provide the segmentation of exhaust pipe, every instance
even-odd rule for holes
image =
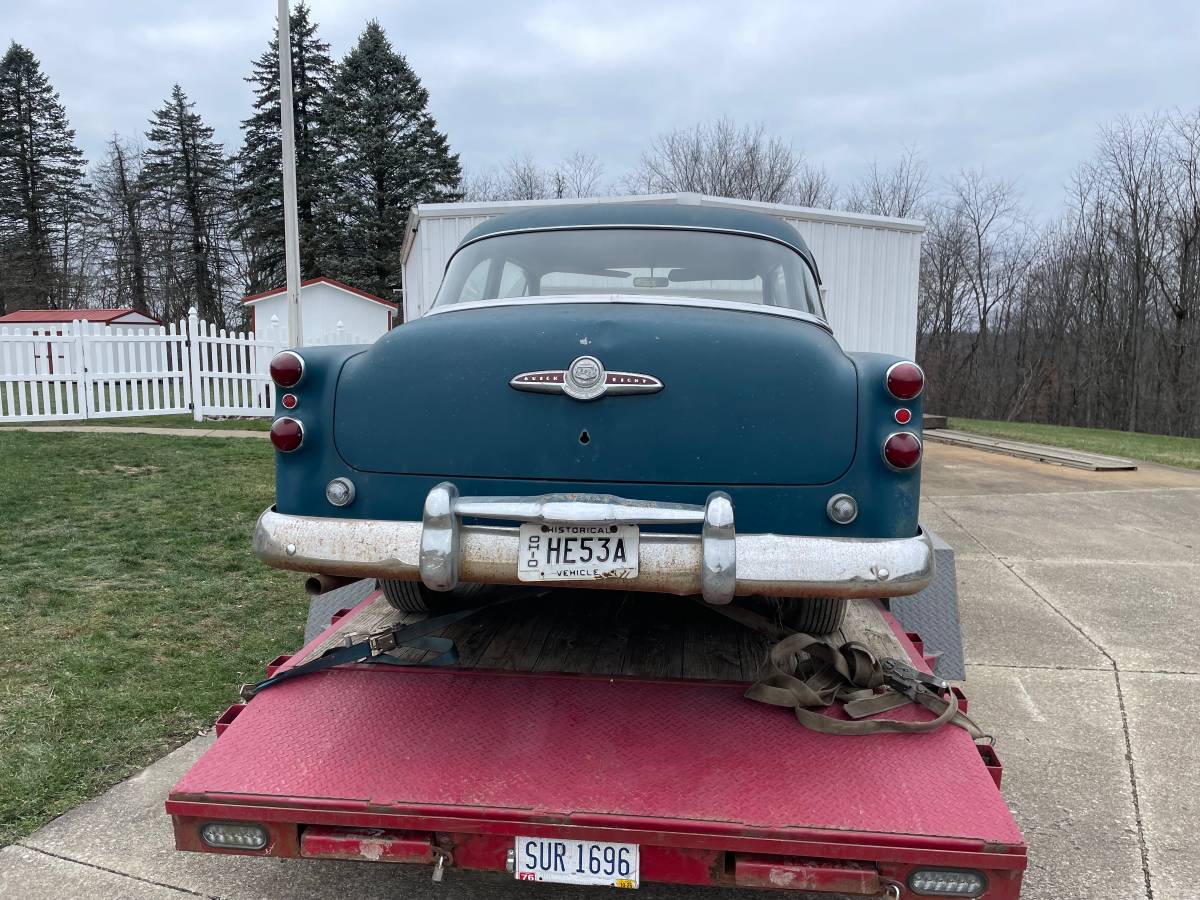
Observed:
[[[314,597],[321,595],[359,581],[360,578],[320,574],[313,574],[306,579],[304,587],[307,594]]]

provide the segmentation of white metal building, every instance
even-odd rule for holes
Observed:
[[[472,203],[420,204],[412,210],[407,226],[403,251],[405,321],[428,313],[452,252],[470,229],[497,215],[537,206],[625,202],[711,205],[771,214],[793,225],[805,239],[816,260],[822,279],[822,291],[833,331],[845,349],[883,352],[911,357],[915,354],[920,243],[924,225],[917,221],[688,194],[671,194],[585,199]]]
[[[300,294],[301,327],[305,345],[339,343],[339,335],[353,336],[355,343],[374,341],[390,329],[398,304],[330,278],[319,277],[302,282]],[[265,292],[244,297],[243,302],[252,309],[252,331],[262,336],[274,329],[288,330],[287,289],[282,286]],[[294,344],[289,334],[284,342],[290,346]]]

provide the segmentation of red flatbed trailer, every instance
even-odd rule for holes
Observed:
[[[1024,840],[999,792],[1001,766],[994,753],[954,726],[931,733],[841,737],[809,732],[786,710],[747,702],[739,682],[404,666],[358,665],[305,676],[268,689],[248,704],[232,706],[217,723],[218,739],[179,782],[166,800],[179,850],[256,855],[423,863],[444,870],[512,871],[518,837],[637,844],[641,881],[768,888],[856,896],[919,898],[909,880],[920,870],[972,870],[985,875],[988,900],[1017,900],[1027,859]],[[279,658],[267,672],[295,664],[368,619],[380,603],[374,594],[341,617],[297,655]],[[268,835],[263,849],[210,847],[200,836],[207,823],[257,823]],[[880,607],[870,606],[916,666],[928,671],[920,643]],[[927,716],[912,707],[888,715]]]

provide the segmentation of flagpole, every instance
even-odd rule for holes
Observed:
[[[282,171],[286,281],[288,304],[288,341],[290,346],[303,346],[302,328],[300,310],[300,274],[294,122],[292,92],[290,13],[288,0],[278,0],[278,47],[280,83]]]

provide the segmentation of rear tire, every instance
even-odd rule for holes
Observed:
[[[779,600],[782,623],[796,631],[814,635],[825,635],[836,631],[843,624],[848,602],[845,598],[798,598]]]
[[[465,608],[476,602],[483,585],[473,583],[460,585],[448,592],[433,591],[420,582],[391,579],[378,579],[377,584],[389,605],[398,611],[418,613],[443,613]]]

